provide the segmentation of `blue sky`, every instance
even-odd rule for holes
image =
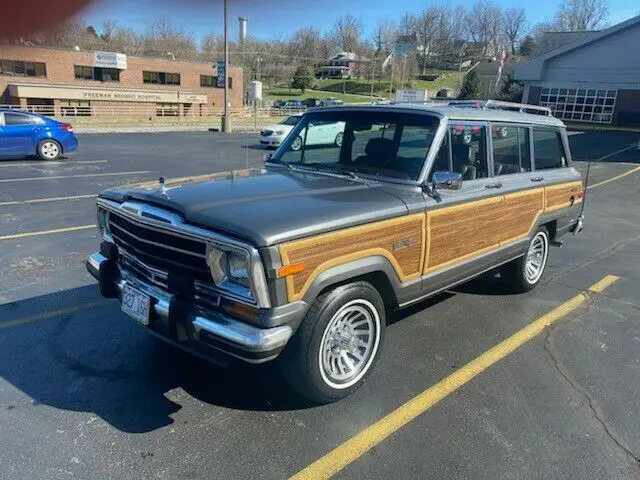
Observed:
[[[329,29],[337,16],[347,12],[362,19],[368,35],[379,18],[386,17],[398,20],[405,11],[418,11],[426,6],[437,3],[414,0],[391,1],[387,0],[241,0],[229,0],[230,32],[237,37],[237,17],[241,15],[249,17],[249,33],[253,36],[264,38],[280,35],[285,37],[298,28],[311,25],[324,31]],[[81,15],[89,23],[94,25],[98,31],[102,18],[115,17],[121,24],[142,30],[146,21],[157,15],[169,17],[177,23],[183,24],[198,37],[210,31],[222,33],[222,0],[98,0]],[[525,5],[528,22],[532,24],[552,17],[560,0],[536,0]],[[617,23],[640,13],[640,7],[632,0],[609,0],[610,23]],[[496,0],[504,8],[523,5],[520,0]]]

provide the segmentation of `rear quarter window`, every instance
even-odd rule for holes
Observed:
[[[561,131],[554,129],[533,128],[534,160],[536,170],[541,170],[568,167],[567,157],[562,140]]]

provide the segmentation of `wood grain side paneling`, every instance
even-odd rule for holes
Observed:
[[[401,281],[407,281],[416,278],[420,275],[424,258],[425,214],[418,214],[351,228],[281,245],[280,249],[283,265],[304,263],[305,269],[300,273],[286,277],[288,298],[292,301],[302,298],[314,279],[323,271],[333,266],[369,256],[380,255],[388,259],[393,266]]]
[[[501,235],[501,245],[527,237],[532,229],[538,217],[544,211],[544,188],[538,188],[536,189],[513,193],[505,195],[505,201],[502,208],[500,216],[499,224]]]
[[[582,181],[576,181],[567,183],[545,187],[545,212],[553,211],[571,206],[571,197],[575,198],[573,204],[578,204],[583,200],[577,197],[583,189]]]
[[[503,202],[503,196],[497,196],[486,199],[475,201],[427,212],[427,228],[429,240],[428,247],[428,263],[423,271],[428,272],[462,260],[492,248],[499,246],[501,238],[501,232],[496,228]]]

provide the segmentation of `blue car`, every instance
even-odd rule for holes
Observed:
[[[15,157],[36,155],[45,160],[56,160],[62,155],[75,151],[78,146],[78,141],[74,133],[71,124],[62,122],[37,114],[7,109],[0,109],[0,158],[7,157]]]

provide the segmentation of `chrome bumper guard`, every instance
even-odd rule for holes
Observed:
[[[203,314],[188,314],[184,320],[188,331],[189,340],[206,345],[227,354],[251,363],[264,363],[277,357],[293,334],[292,327],[285,325],[269,328],[259,328],[229,317],[219,312]],[[174,295],[166,291],[132,276],[125,278],[109,259],[97,251],[86,260],[86,269],[99,281],[101,292],[108,297],[120,297],[126,283],[130,284],[152,298],[152,321],[149,327],[153,330],[155,323],[169,324],[173,315]],[[176,338],[167,338],[170,342],[175,343]]]

